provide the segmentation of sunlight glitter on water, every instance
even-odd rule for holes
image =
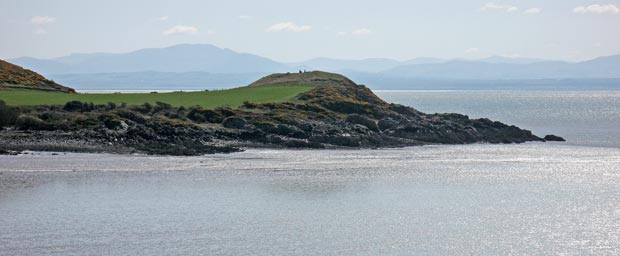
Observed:
[[[389,254],[620,254],[620,149],[585,147],[546,143],[528,143],[519,145],[487,145],[435,146],[377,150],[253,150],[237,154],[194,157],[166,157],[77,154],[56,155],[41,153],[18,156],[0,156],[0,231],[0,254],[97,254],[103,251],[113,255],[141,254],[225,254],[244,255],[267,254],[341,254],[352,253],[366,255]]]

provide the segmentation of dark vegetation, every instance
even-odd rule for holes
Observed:
[[[0,144],[10,150],[34,149],[39,150],[64,150],[106,152],[139,152],[151,154],[182,155],[194,155],[221,152],[236,152],[245,147],[324,148],[337,148],[341,147],[360,148],[394,147],[429,144],[457,144],[483,142],[492,143],[519,143],[529,141],[544,141],[529,131],[486,119],[471,119],[461,114],[425,114],[407,106],[386,103],[364,86],[358,85],[339,75],[312,71],[300,84],[316,85],[313,89],[298,95],[294,102],[263,103],[244,102],[240,107],[220,107],[208,109],[199,106],[187,107],[176,107],[164,102],[148,103],[140,105],[114,104],[97,104],[75,101],[70,101],[63,105],[46,105],[10,107],[0,103],[4,126],[12,126],[14,130],[0,136]],[[284,73],[275,77],[275,85],[280,85],[278,81],[295,82],[295,78]],[[274,86],[268,82],[273,76],[268,76],[252,86]]]
[[[0,100],[0,129],[1,129],[7,126],[14,125],[15,122],[17,118],[18,112],[12,107],[7,105],[4,101]]]

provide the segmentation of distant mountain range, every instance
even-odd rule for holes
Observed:
[[[210,45],[189,45],[185,44],[164,48],[150,48],[122,54],[103,53],[85,54],[74,54],[63,57],[51,59],[20,58],[8,60],[13,63],[47,75],[54,74],[112,73],[153,71],[158,72],[199,72],[222,73],[247,73],[284,71],[290,69],[287,65],[262,57],[250,54],[240,53]]]
[[[573,81],[567,84],[582,84],[586,86],[592,82],[605,87],[620,87],[620,55],[599,58],[577,63],[526,58],[514,58],[495,56],[479,60],[420,58],[404,61],[380,58],[350,60],[319,58],[297,63],[283,63],[252,54],[241,53],[207,44],[195,45],[184,44],[165,48],[144,49],[132,52],[117,54],[107,53],[77,54],[51,59],[38,59],[26,57],[8,60],[13,63],[38,72],[61,83],[80,89],[95,88],[99,89],[184,88],[221,88],[244,85],[263,75],[278,72],[296,72],[300,70],[319,70],[342,73],[368,85],[372,88],[387,88],[381,85],[381,81],[391,81],[389,88],[445,88],[446,85],[461,86],[468,88],[476,84],[485,84],[492,87],[492,84],[514,84],[515,88],[520,84],[557,86],[562,87],[563,81]]]

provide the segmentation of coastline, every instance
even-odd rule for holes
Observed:
[[[554,136],[538,137],[528,130],[483,118],[473,119],[457,113],[428,114],[404,105],[389,103],[380,98],[364,85],[359,85],[341,75],[315,71],[317,72],[274,74],[261,79],[243,88],[278,90],[292,86],[303,86],[303,92],[288,101],[259,103],[245,101],[238,107],[221,106],[213,108],[175,106],[162,102],[133,105],[111,103],[99,105],[87,102],[71,101],[63,105],[51,105],[21,106],[13,108],[15,119],[12,127],[0,133],[0,148],[7,150],[29,150],[128,153],[140,153],[166,155],[196,155],[239,152],[246,148],[383,148],[413,146],[431,144],[514,143],[564,139]]]

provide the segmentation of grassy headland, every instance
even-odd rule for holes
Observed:
[[[284,86],[243,87],[225,90],[190,92],[148,93],[117,93],[95,94],[70,94],[58,92],[51,92],[31,90],[0,90],[0,100],[5,101],[9,105],[22,106],[45,105],[63,105],[67,102],[72,101],[91,102],[95,104],[106,104],[110,102],[117,104],[125,103],[128,105],[140,105],[144,103],[150,103],[163,102],[178,107],[200,106],[204,108],[213,108],[223,106],[238,107],[245,101],[257,103],[274,102],[283,102],[292,101],[295,96],[310,90],[313,86],[301,85],[286,85]]]
[[[10,105],[0,104],[0,126],[8,127],[0,136],[0,150],[33,150],[130,153],[135,152],[170,155],[198,155],[208,153],[235,152],[247,147],[328,148],[368,148],[410,146],[428,144],[457,144],[483,142],[494,143],[517,143],[529,141],[544,141],[529,131],[486,119],[474,119],[458,114],[426,114],[409,107],[385,102],[365,86],[357,84],[342,75],[322,72],[276,74],[265,77],[247,87],[219,91],[140,94],[86,94],[7,90],[0,92],[0,102],[5,99]]]

